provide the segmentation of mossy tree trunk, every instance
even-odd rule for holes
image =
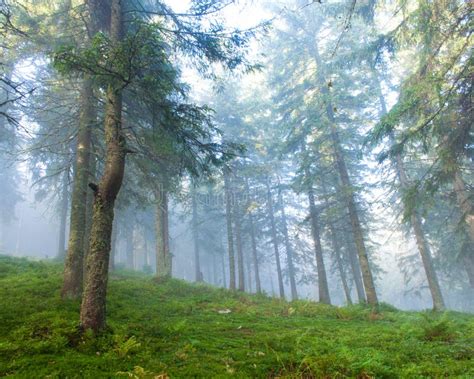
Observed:
[[[281,266],[280,258],[279,247],[277,236],[276,226],[274,214],[274,209],[273,200],[269,181],[268,179],[266,183],[267,195],[267,202],[268,216],[270,220],[270,225],[275,258],[276,264],[278,281],[279,289],[279,293],[281,298],[285,298],[284,287]]]
[[[83,79],[80,102],[81,110],[77,139],[76,156],[74,171],[73,186],[71,204],[70,227],[68,247],[64,270],[63,284],[61,294],[63,298],[79,298],[82,292],[83,286],[84,251],[86,231],[87,198],[91,141],[91,129],[96,119],[92,82],[90,78]]]
[[[81,109],[77,137],[71,206],[69,238],[65,263],[63,283],[61,294],[62,298],[79,298],[82,292],[84,279],[85,257],[88,251],[91,214],[91,205],[92,199],[88,192],[88,186],[91,170],[91,150],[92,130],[97,120],[97,113],[95,102],[92,76],[86,75],[83,80],[80,95],[80,105]],[[98,10],[101,6],[98,0],[88,0],[87,5],[88,16],[87,17],[89,40],[99,31],[100,23],[98,16]],[[94,163],[93,171],[95,171],[95,158]]]
[[[105,327],[106,319],[106,297],[108,277],[108,271],[115,200],[120,190],[123,181],[126,152],[125,140],[122,129],[122,83],[110,83],[107,89],[104,127],[106,151],[104,173],[98,185],[90,185],[94,190],[93,214],[90,241],[90,250],[87,262],[87,278],[82,299],[80,318],[81,327],[85,330],[91,329],[96,333]],[[111,11],[110,38],[113,44],[118,44],[122,38],[122,0],[111,0]]]
[[[65,169],[62,180],[61,185],[61,190],[59,222],[59,227],[58,246],[57,257],[62,260],[65,258],[65,252],[66,230],[67,219],[69,200],[69,170]]]

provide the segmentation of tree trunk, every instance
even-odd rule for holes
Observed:
[[[72,193],[71,200],[70,228],[62,291],[61,294],[62,298],[79,298],[82,293],[86,266],[86,257],[89,251],[89,242],[92,213],[92,196],[88,191],[88,184],[91,175],[95,175],[95,157],[91,157],[91,150],[92,130],[97,120],[97,111],[94,103],[93,78],[87,74],[83,80],[80,96],[80,104],[81,110],[78,130]],[[98,0],[87,1],[89,41],[99,31],[100,25],[97,9],[100,5]]]
[[[157,277],[167,278],[171,277],[171,259],[169,255],[169,240],[168,231],[167,196],[164,190],[161,190],[161,194],[157,195],[156,216],[156,273]]]
[[[353,242],[352,235],[347,235],[344,230],[344,238],[348,256],[350,262],[353,279],[356,289],[359,304],[360,303],[366,303],[365,291],[363,285],[362,276],[359,263],[357,258],[357,254],[355,250],[355,243]]]
[[[433,303],[433,310],[444,310],[445,306],[437,275],[433,265],[430,251],[423,230],[420,218],[415,209],[410,216],[411,225],[415,235],[417,247],[421,257],[428,283]],[[405,170],[405,168],[401,154],[397,153],[395,157],[395,164],[396,170],[402,190],[408,189],[409,185],[409,180]],[[381,116],[387,115],[387,109],[380,82],[378,79],[378,74],[376,78],[378,85],[378,91],[381,108]],[[390,138],[393,143],[394,138],[392,134]]]
[[[290,283],[291,295],[292,300],[297,300],[298,298],[296,284],[295,271],[293,259],[293,252],[292,248],[290,244],[289,235],[287,225],[287,220],[281,190],[279,190],[278,198],[279,204],[281,211],[281,215],[283,231],[285,246],[287,257],[288,271]]]
[[[226,203],[226,214],[227,234],[228,244],[229,266],[230,277],[229,282],[229,287],[232,291],[236,289],[235,266],[234,248],[233,243],[232,212],[232,194],[230,186],[229,172],[226,168],[224,171],[225,201]]]
[[[227,288],[226,268],[225,265],[225,257],[223,253],[221,256],[222,272],[222,276],[223,282],[222,284],[223,288]]]
[[[331,304],[325,267],[321,242],[319,222],[319,217],[315,202],[313,188],[311,187],[308,191],[308,197],[310,212],[311,228],[315,252],[318,276],[319,301],[323,303]]]
[[[472,248],[470,248],[470,250],[465,252],[462,258],[462,262],[466,271],[468,277],[469,283],[472,288],[474,288],[474,254],[472,250]]]
[[[86,210],[86,214],[84,240],[84,248],[83,269],[84,275],[83,282],[85,282],[85,276],[87,275],[86,268],[87,257],[89,253],[90,245],[90,235],[92,223],[93,204],[94,196],[93,191],[89,190],[87,193]],[[88,181],[94,183],[96,182],[96,177],[97,160],[93,153],[91,145],[91,151],[89,165],[89,177]]]
[[[95,108],[93,102],[94,96],[91,78],[85,78],[82,84],[81,99],[81,110],[78,134],[77,139],[76,156],[71,204],[70,227],[68,247],[64,270],[64,274],[63,285],[61,294],[62,298],[79,298],[82,292],[83,286],[84,252],[86,230],[87,198],[91,141],[91,129],[96,119]]]
[[[341,250],[338,239],[333,222],[328,222],[329,232],[331,237],[331,241],[333,246],[336,263],[337,267],[343,287],[343,290],[345,295],[346,301],[349,306],[353,304],[351,296],[351,292],[348,284],[346,274],[341,255]]]
[[[456,168],[454,172],[454,180],[453,184],[455,193],[459,208],[463,214],[464,221],[467,233],[469,237],[472,244],[474,244],[474,207],[471,202],[464,180],[458,168]]]
[[[341,256],[341,251],[333,223],[329,221],[328,227],[329,225],[329,230],[334,251],[334,253],[338,270],[343,287],[343,289],[346,299],[348,306],[353,304],[351,297],[350,289],[347,282],[347,279],[343,263]]]
[[[323,64],[320,58],[317,43],[314,49],[314,55],[318,70],[318,80],[322,93],[326,98],[326,112],[330,125],[330,137],[332,141],[335,161],[342,184],[342,189],[349,214],[349,217],[362,273],[362,277],[367,297],[367,301],[370,305],[374,306],[378,305],[378,301],[373,278],[364,241],[364,236],[356,204],[354,193],[349,176],[344,157],[334,115],[333,107],[328,88],[325,82],[325,76]]]
[[[346,274],[341,255],[341,249],[336,231],[334,224],[332,220],[328,220],[327,224],[328,226],[332,244],[337,267],[341,280],[347,304],[352,305],[353,304],[351,296],[351,292],[348,283]],[[324,181],[322,181],[322,187],[324,195],[328,194],[327,188]],[[326,196],[324,196],[324,204],[327,209],[329,209],[329,203]]]
[[[67,221],[68,205],[69,201],[68,200],[69,195],[68,191],[69,179],[69,173],[67,168],[63,175],[63,179],[61,185],[60,213],[60,218],[58,245],[57,257],[62,260],[64,260],[65,256],[66,225]]]
[[[245,284],[244,265],[242,243],[241,222],[242,222],[240,209],[241,205],[238,199],[234,199],[233,207],[234,221],[234,226],[236,237],[237,262],[238,280],[238,291],[245,291]]]
[[[195,269],[195,282],[203,282],[203,275],[201,271],[200,261],[199,242],[198,237],[199,239],[198,226],[198,214],[195,188],[193,185],[192,194],[192,221],[193,237],[194,247]]]
[[[90,251],[87,262],[87,279],[82,300],[80,319],[81,327],[85,330],[90,329],[97,332],[105,327],[106,317],[106,296],[108,276],[108,265],[110,250],[115,199],[119,192],[122,184],[124,172],[126,151],[125,140],[122,130],[122,84],[109,84],[107,89],[104,127],[106,152],[104,173],[98,186],[92,185],[94,192],[93,219],[91,231]],[[113,44],[118,44],[122,38],[122,0],[111,0],[111,14],[110,37]]]
[[[274,250],[277,272],[279,289],[280,297],[285,298],[283,281],[281,267],[279,249],[275,222],[274,215],[274,209],[272,196],[270,188],[269,179],[266,183],[267,193],[267,204],[271,227],[272,239]]]
[[[258,255],[256,238],[255,234],[255,230],[253,214],[250,208],[248,212],[249,222],[249,229],[251,239],[252,259],[254,268],[254,272],[256,289],[256,293],[261,294],[261,285],[259,272],[259,268]],[[250,196],[250,192],[247,178],[245,182],[246,190],[248,196]]]
[[[166,259],[165,261],[166,267],[166,275],[171,278],[172,276],[172,256],[170,240],[169,231],[169,200],[168,193],[163,190],[163,227],[165,255]]]
[[[117,246],[118,225],[116,218],[114,218],[112,228],[111,246],[111,250],[109,264],[109,270],[112,271],[115,269],[115,262],[117,250],[116,248]]]
[[[253,214],[250,211],[249,214],[250,232],[252,251],[252,255],[254,270],[255,281],[256,287],[256,291],[259,295],[261,292],[261,286],[259,270],[259,266],[257,248],[255,233]]]
[[[353,191],[340,145],[338,132],[334,123],[331,123],[331,136],[333,144],[336,162],[340,177],[343,187],[343,191],[349,213],[350,221],[358,255],[366,295],[368,304],[374,306],[378,305],[378,301],[373,278],[364,241],[364,237],[357,209]]]

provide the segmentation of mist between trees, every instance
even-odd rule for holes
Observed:
[[[188,11],[178,11],[174,2],[121,0],[58,1],[2,1],[0,9],[1,62],[0,129],[1,253],[26,256],[47,255],[65,264],[61,298],[81,301],[79,323],[84,330],[104,331],[109,272],[125,269],[141,271],[164,280],[171,277],[291,300],[307,298],[326,304],[364,304],[376,311],[383,301],[402,308],[473,311],[474,275],[473,126],[472,4],[458,1],[340,1],[320,2],[295,0],[278,3],[190,0]],[[242,27],[238,20],[242,13],[256,22],[252,27]]]

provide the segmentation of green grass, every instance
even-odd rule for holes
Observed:
[[[295,378],[394,378],[449,377],[474,378],[474,316],[459,313],[403,312],[383,305],[379,314],[373,314],[370,309],[359,306],[339,308],[306,301],[286,302],[264,297],[231,292],[202,285],[193,285],[176,280],[158,283],[149,277],[123,272],[113,274],[109,282],[108,313],[109,331],[98,337],[77,332],[79,301],[62,302],[59,298],[62,268],[58,264],[17,259],[0,256],[0,375],[22,378],[154,378],[167,375],[172,378],[274,377]],[[229,308],[231,313],[219,314]]]

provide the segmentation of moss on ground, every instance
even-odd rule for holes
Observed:
[[[62,302],[59,297],[62,267],[53,263],[31,261],[0,256],[0,375],[22,378],[167,378],[222,378],[226,377],[247,378],[396,378],[447,377],[474,378],[474,316],[460,313],[403,312],[386,305],[376,314],[361,305],[341,308],[305,301],[287,302],[265,297],[232,292],[203,285],[193,285],[177,280],[157,282],[150,277],[124,272],[114,273],[109,282],[108,313],[109,330],[99,337],[78,334],[77,327],[79,301]]]

